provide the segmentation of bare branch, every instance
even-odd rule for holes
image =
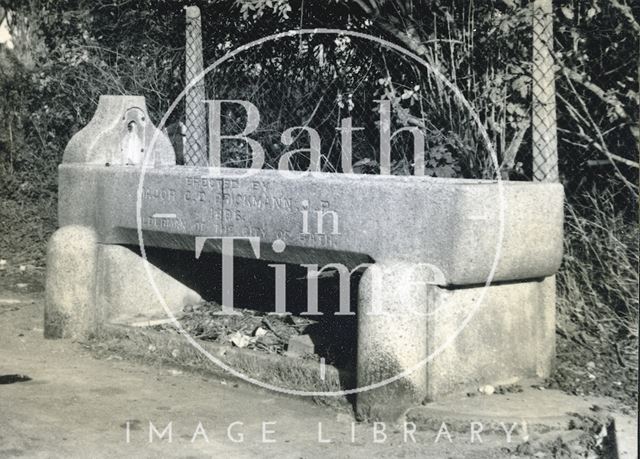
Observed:
[[[618,167],[612,153],[609,150],[600,128],[592,118],[586,105],[572,83],[570,78],[565,73],[565,78],[567,78],[569,86],[574,94],[582,109],[586,118],[588,119],[598,138],[601,150],[608,158],[615,170],[617,175],[629,189],[634,197],[637,199],[638,194],[634,185],[627,180]],[[597,141],[594,145],[598,145]]]
[[[520,126],[518,130],[514,135],[507,149],[503,154],[503,159],[502,163],[500,167],[502,169],[506,168],[511,170],[515,164],[515,159],[523,140],[525,135],[528,130],[530,125],[530,119],[529,122],[523,123]]]
[[[633,15],[631,8],[626,4],[622,4],[617,0],[610,0],[612,6],[620,12],[629,22],[636,32],[636,33],[640,34],[640,24],[636,20]]]
[[[593,120],[588,121],[579,113],[578,109],[571,104],[566,98],[559,96],[559,98],[567,107],[569,113],[577,124],[577,130],[571,131],[561,130],[562,132],[567,133],[575,134],[583,140],[587,142],[587,145],[580,145],[570,142],[569,143],[585,148],[592,146],[609,158],[608,161],[614,160],[633,168],[640,168],[640,163],[628,159],[615,154],[602,147],[598,141],[585,133],[579,123],[592,124]],[[601,139],[604,140],[603,134]]]
[[[599,98],[608,105],[612,107],[618,117],[626,121],[629,121],[629,117],[622,105],[615,95],[611,94],[607,94],[607,92],[594,83],[586,80],[585,77],[574,70],[564,65],[563,64],[562,69],[565,76],[575,82],[579,83]]]

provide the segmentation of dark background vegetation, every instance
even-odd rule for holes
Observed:
[[[204,1],[156,0],[0,0],[0,19],[7,17],[15,48],[0,47],[0,259],[43,266],[46,241],[56,226],[57,167],[69,138],[90,120],[100,94],[144,94],[153,119],[157,122],[184,86],[184,6],[195,3],[202,9],[205,64],[211,63],[232,48],[275,32],[298,28],[329,27],[364,31],[402,45],[424,58],[458,87],[475,108],[497,151],[504,176],[520,180],[530,180],[531,40],[531,8],[525,0],[464,1],[456,0],[310,0]],[[638,283],[638,202],[640,13],[629,0],[563,0],[554,2],[559,171],[567,193],[565,259],[559,278],[558,325],[560,367],[551,383],[572,391],[605,393],[630,400],[637,397]],[[428,136],[427,173],[436,176],[492,177],[496,174],[475,127],[460,104],[436,79],[400,57],[385,59],[380,48],[355,40],[346,45],[321,36],[290,39],[256,48],[206,78],[209,98],[246,98],[258,105],[264,117],[260,134],[271,166],[283,151],[277,140],[282,129],[307,123],[334,139],[337,118],[352,116],[372,132],[376,128],[371,100],[384,96],[393,102],[394,126],[419,125]],[[353,154],[359,172],[377,172],[376,132],[362,136]],[[323,170],[340,172],[338,141],[323,143]],[[402,144],[393,150],[393,173],[406,174],[412,172],[412,159]],[[230,145],[224,155],[228,164],[242,166],[247,157],[239,147]],[[226,123],[242,122],[239,114],[228,112]],[[169,121],[180,121],[183,108],[181,104]],[[295,157],[295,165],[305,167],[305,157]]]

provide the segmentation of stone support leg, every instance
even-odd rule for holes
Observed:
[[[184,306],[202,301],[201,296],[196,292],[149,262],[136,253],[125,247],[117,245],[100,245],[98,250],[97,291],[96,301],[101,321],[119,323],[123,324],[169,318],[167,309],[177,317],[181,314]]]
[[[427,287],[420,282],[421,276],[418,264],[400,262],[374,264],[364,274],[359,285],[358,328],[358,352],[357,381],[360,388],[380,383],[411,369],[408,374],[383,385],[357,394],[357,414],[362,419],[388,421],[396,421],[402,416],[407,408],[421,403],[426,396],[427,374],[424,360],[427,356]]]
[[[97,238],[93,229],[86,227],[74,225],[59,228],[52,236],[49,242],[47,251],[46,294],[44,332],[45,338],[63,338],[82,339],[86,338],[95,330],[96,324],[95,292],[97,257]]]

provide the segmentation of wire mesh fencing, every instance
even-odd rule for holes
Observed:
[[[182,151],[184,165],[203,166],[208,165],[207,146],[207,122],[204,102],[206,98],[205,83],[202,78],[198,79],[204,69],[203,60],[201,15],[199,8],[195,6],[186,7],[186,35],[185,58],[185,78],[188,90],[185,95],[185,132]]]
[[[553,21],[551,0],[537,0],[533,2],[532,25],[532,118],[531,126],[532,130],[532,163],[533,179],[537,181],[558,181],[557,134],[556,124],[555,77],[553,51]]]
[[[441,177],[494,178],[499,174],[506,178],[545,181],[558,180],[553,53],[553,34],[550,4],[547,0],[535,0],[528,16],[528,33],[518,37],[526,51],[525,64],[504,83],[498,83],[501,68],[484,68],[468,57],[474,50],[449,47],[437,43],[423,56],[429,63],[428,68],[380,44],[347,35],[295,34],[249,48],[208,73],[186,95],[184,164],[207,165],[207,127],[219,126],[222,137],[242,133],[248,122],[247,106],[229,102],[221,104],[217,123],[207,117],[204,99],[248,101],[260,113],[257,129],[247,133],[264,151],[264,167],[335,172],[414,174]],[[200,17],[190,17],[187,10],[186,81],[191,81],[204,68]],[[224,137],[219,153],[223,167],[251,167],[252,147],[247,141]],[[231,50],[229,43],[220,43],[204,51],[208,62]],[[390,158],[384,158],[380,148],[387,139],[391,145]],[[387,101],[391,117],[385,121],[382,100]],[[418,158],[416,144],[424,141],[423,158]],[[492,150],[496,152],[497,164],[492,158]]]

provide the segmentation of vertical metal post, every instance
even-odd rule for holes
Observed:
[[[557,182],[558,178],[557,138],[556,123],[555,77],[553,51],[553,29],[552,0],[534,0],[532,5],[533,11],[533,26],[532,87],[532,158],[533,180],[539,181]]]
[[[185,165],[194,166],[208,166],[205,99],[205,92],[204,79],[200,79],[185,95],[185,123],[186,131],[184,149],[184,157]],[[203,56],[202,43],[201,16],[199,8],[195,6],[188,6],[186,10],[186,33],[185,72],[187,85],[200,75],[203,70]]]

